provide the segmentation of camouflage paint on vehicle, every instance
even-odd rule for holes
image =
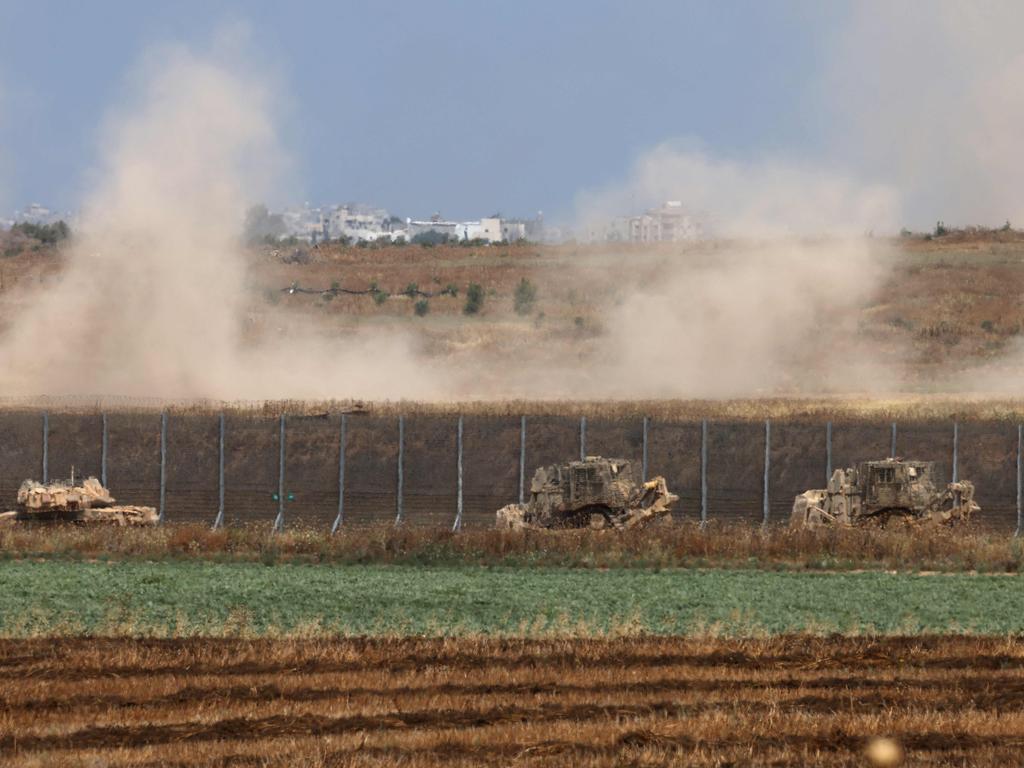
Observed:
[[[589,456],[583,459],[536,469],[530,488],[530,497],[528,503],[508,505],[497,511],[497,527],[511,529],[534,528],[604,528],[623,529],[635,527],[670,516],[671,506],[679,497],[668,491],[664,478],[659,476],[641,483],[632,464],[629,460]]]
[[[862,462],[855,467],[835,470],[826,488],[806,491],[795,498],[791,516],[791,526],[839,525],[844,526],[876,525],[884,526],[892,520],[916,524],[951,525],[968,521],[981,508],[973,501],[974,487],[968,480],[950,483],[941,488],[937,482],[934,462],[893,459]]]

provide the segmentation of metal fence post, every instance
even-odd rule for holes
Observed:
[[[768,525],[770,514],[770,461],[771,439],[771,425],[770,420],[765,420],[765,444],[764,461],[763,494],[763,516],[762,525]]]
[[[650,418],[644,416],[642,426],[642,481],[646,483],[649,469],[648,458],[649,419]]]
[[[219,441],[218,464],[218,511],[213,526],[215,530],[221,527],[224,521],[225,503],[225,416],[222,412],[219,416]]]
[[[526,455],[526,433],[527,425],[526,416],[522,414],[520,426],[520,445],[519,468],[519,504],[525,503],[525,475],[526,467],[525,463]]]
[[[580,420],[580,433],[579,437],[580,453],[580,460],[584,461],[586,457],[586,438],[587,420],[586,416],[582,416]]]
[[[952,481],[954,483],[958,482],[958,463],[959,433],[958,422],[954,422],[953,441]]]
[[[48,447],[49,425],[48,412],[44,411],[42,415],[42,479],[43,484],[48,483]]]
[[[1016,485],[1017,493],[1016,497],[1017,517],[1017,525],[1015,533],[1015,537],[1019,537],[1022,532],[1022,525],[1024,525],[1024,520],[1022,502],[1022,448],[1024,448],[1024,426],[1018,423],[1017,459]]]
[[[708,453],[708,423],[706,419],[702,421],[701,446],[700,479],[701,483],[700,524],[702,528],[706,525],[708,517],[708,494],[707,475]]]
[[[403,520],[404,465],[404,416],[400,414],[398,425],[399,432],[398,437],[397,485],[396,502],[396,514],[395,525],[397,526],[401,524]]]
[[[893,422],[891,426],[891,441],[890,458],[895,459],[897,454],[896,452],[897,436],[897,423]]]
[[[457,429],[457,508],[456,517],[453,526],[453,531],[461,531],[463,514],[463,415],[459,415]]]
[[[160,523],[165,522],[166,507],[165,509],[166,489],[166,456],[167,450],[166,446],[168,417],[166,411],[161,413],[160,452],[160,477],[159,500],[159,509],[158,518]]]
[[[105,412],[102,415],[101,455],[101,484],[104,488],[108,487],[108,475],[107,471],[108,461],[108,418]]]
[[[347,429],[347,415],[342,413],[339,440],[339,460],[338,483],[339,488],[338,495],[338,512],[331,529],[332,535],[336,533],[344,521],[345,467],[345,460],[347,437],[346,433]]]
[[[832,475],[832,466],[833,462],[832,453],[833,429],[833,425],[830,420],[826,425],[826,487],[827,487]]]
[[[279,422],[279,470],[278,493],[278,510],[273,529],[276,533],[283,531],[285,519],[285,470],[286,448],[286,415],[282,412]]]

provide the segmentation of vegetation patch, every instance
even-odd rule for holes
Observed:
[[[521,568],[267,565],[255,563],[114,563],[9,561],[0,565],[0,579],[8,586],[0,595],[0,635],[11,637],[58,634],[176,636],[220,636],[232,634],[590,636],[638,634],[758,636],[785,633],[897,634],[950,633],[995,634],[1024,631],[1024,594],[1017,577],[867,573],[806,574],[762,571]]]

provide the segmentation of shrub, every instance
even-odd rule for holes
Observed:
[[[448,243],[449,237],[446,233],[438,232],[433,230],[429,230],[424,232],[419,233],[412,237],[411,243],[415,244],[419,244],[424,247],[432,247],[436,245]]]
[[[484,290],[479,284],[471,283],[467,288],[465,304],[463,310],[464,314],[469,315],[474,315],[479,313],[483,306],[485,298]]]
[[[429,310],[429,303],[426,298],[422,298],[414,304],[414,311],[417,317],[422,317],[428,314]]]
[[[414,282],[410,282],[406,287],[403,293],[410,298],[415,297],[419,292],[418,284]]]
[[[26,222],[15,224],[12,228],[11,232],[19,232],[27,236],[37,240],[45,244],[54,244],[70,237],[70,227],[62,220],[52,224],[37,224]]]
[[[379,306],[383,304],[388,298],[389,294],[383,290],[375,289],[372,294],[373,299],[375,303]]]
[[[536,287],[528,280],[524,277],[520,281],[515,290],[514,297],[514,307],[517,314],[522,315],[527,315],[532,311],[536,298]]]
[[[981,329],[987,332],[994,332],[994,325],[993,321],[987,319],[982,321],[980,325]]]
[[[940,220],[936,224],[934,232],[934,237],[940,237],[946,235],[949,231],[944,222]]]

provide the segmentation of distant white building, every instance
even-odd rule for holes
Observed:
[[[443,219],[439,213],[435,213],[427,220],[414,220],[410,218],[406,218],[406,229],[409,239],[432,232],[445,236],[452,240],[466,239],[470,222],[462,223]],[[468,239],[472,239],[471,235]]]
[[[702,229],[698,221],[688,214],[680,201],[668,201],[660,207],[648,210],[644,214],[628,218],[626,224],[625,239],[634,242],[677,242],[698,239],[702,234]]]
[[[407,224],[411,238],[420,233],[430,231],[448,235],[450,239],[466,241],[483,241],[488,243],[513,242],[524,240],[539,242],[543,240],[543,217],[539,214],[536,219],[509,219],[493,216],[470,221],[457,222],[444,220],[436,213],[429,221],[418,221],[408,220]]]
[[[380,238],[396,239],[406,235],[401,220],[393,216],[385,209],[358,203],[312,207],[307,203],[301,207],[285,209],[281,214],[285,227],[287,236],[314,242],[347,238],[354,241],[373,241]]]
[[[514,242],[521,240],[540,242],[544,239],[543,216],[539,213],[536,219],[511,219],[493,216],[471,221],[446,220],[438,212],[424,220],[406,219],[402,220],[392,215],[385,209],[357,203],[318,207],[312,207],[307,203],[301,207],[287,208],[281,214],[286,236],[313,242],[338,239],[344,237],[354,241],[372,241],[383,238],[411,240],[419,235],[432,232],[454,241]]]

